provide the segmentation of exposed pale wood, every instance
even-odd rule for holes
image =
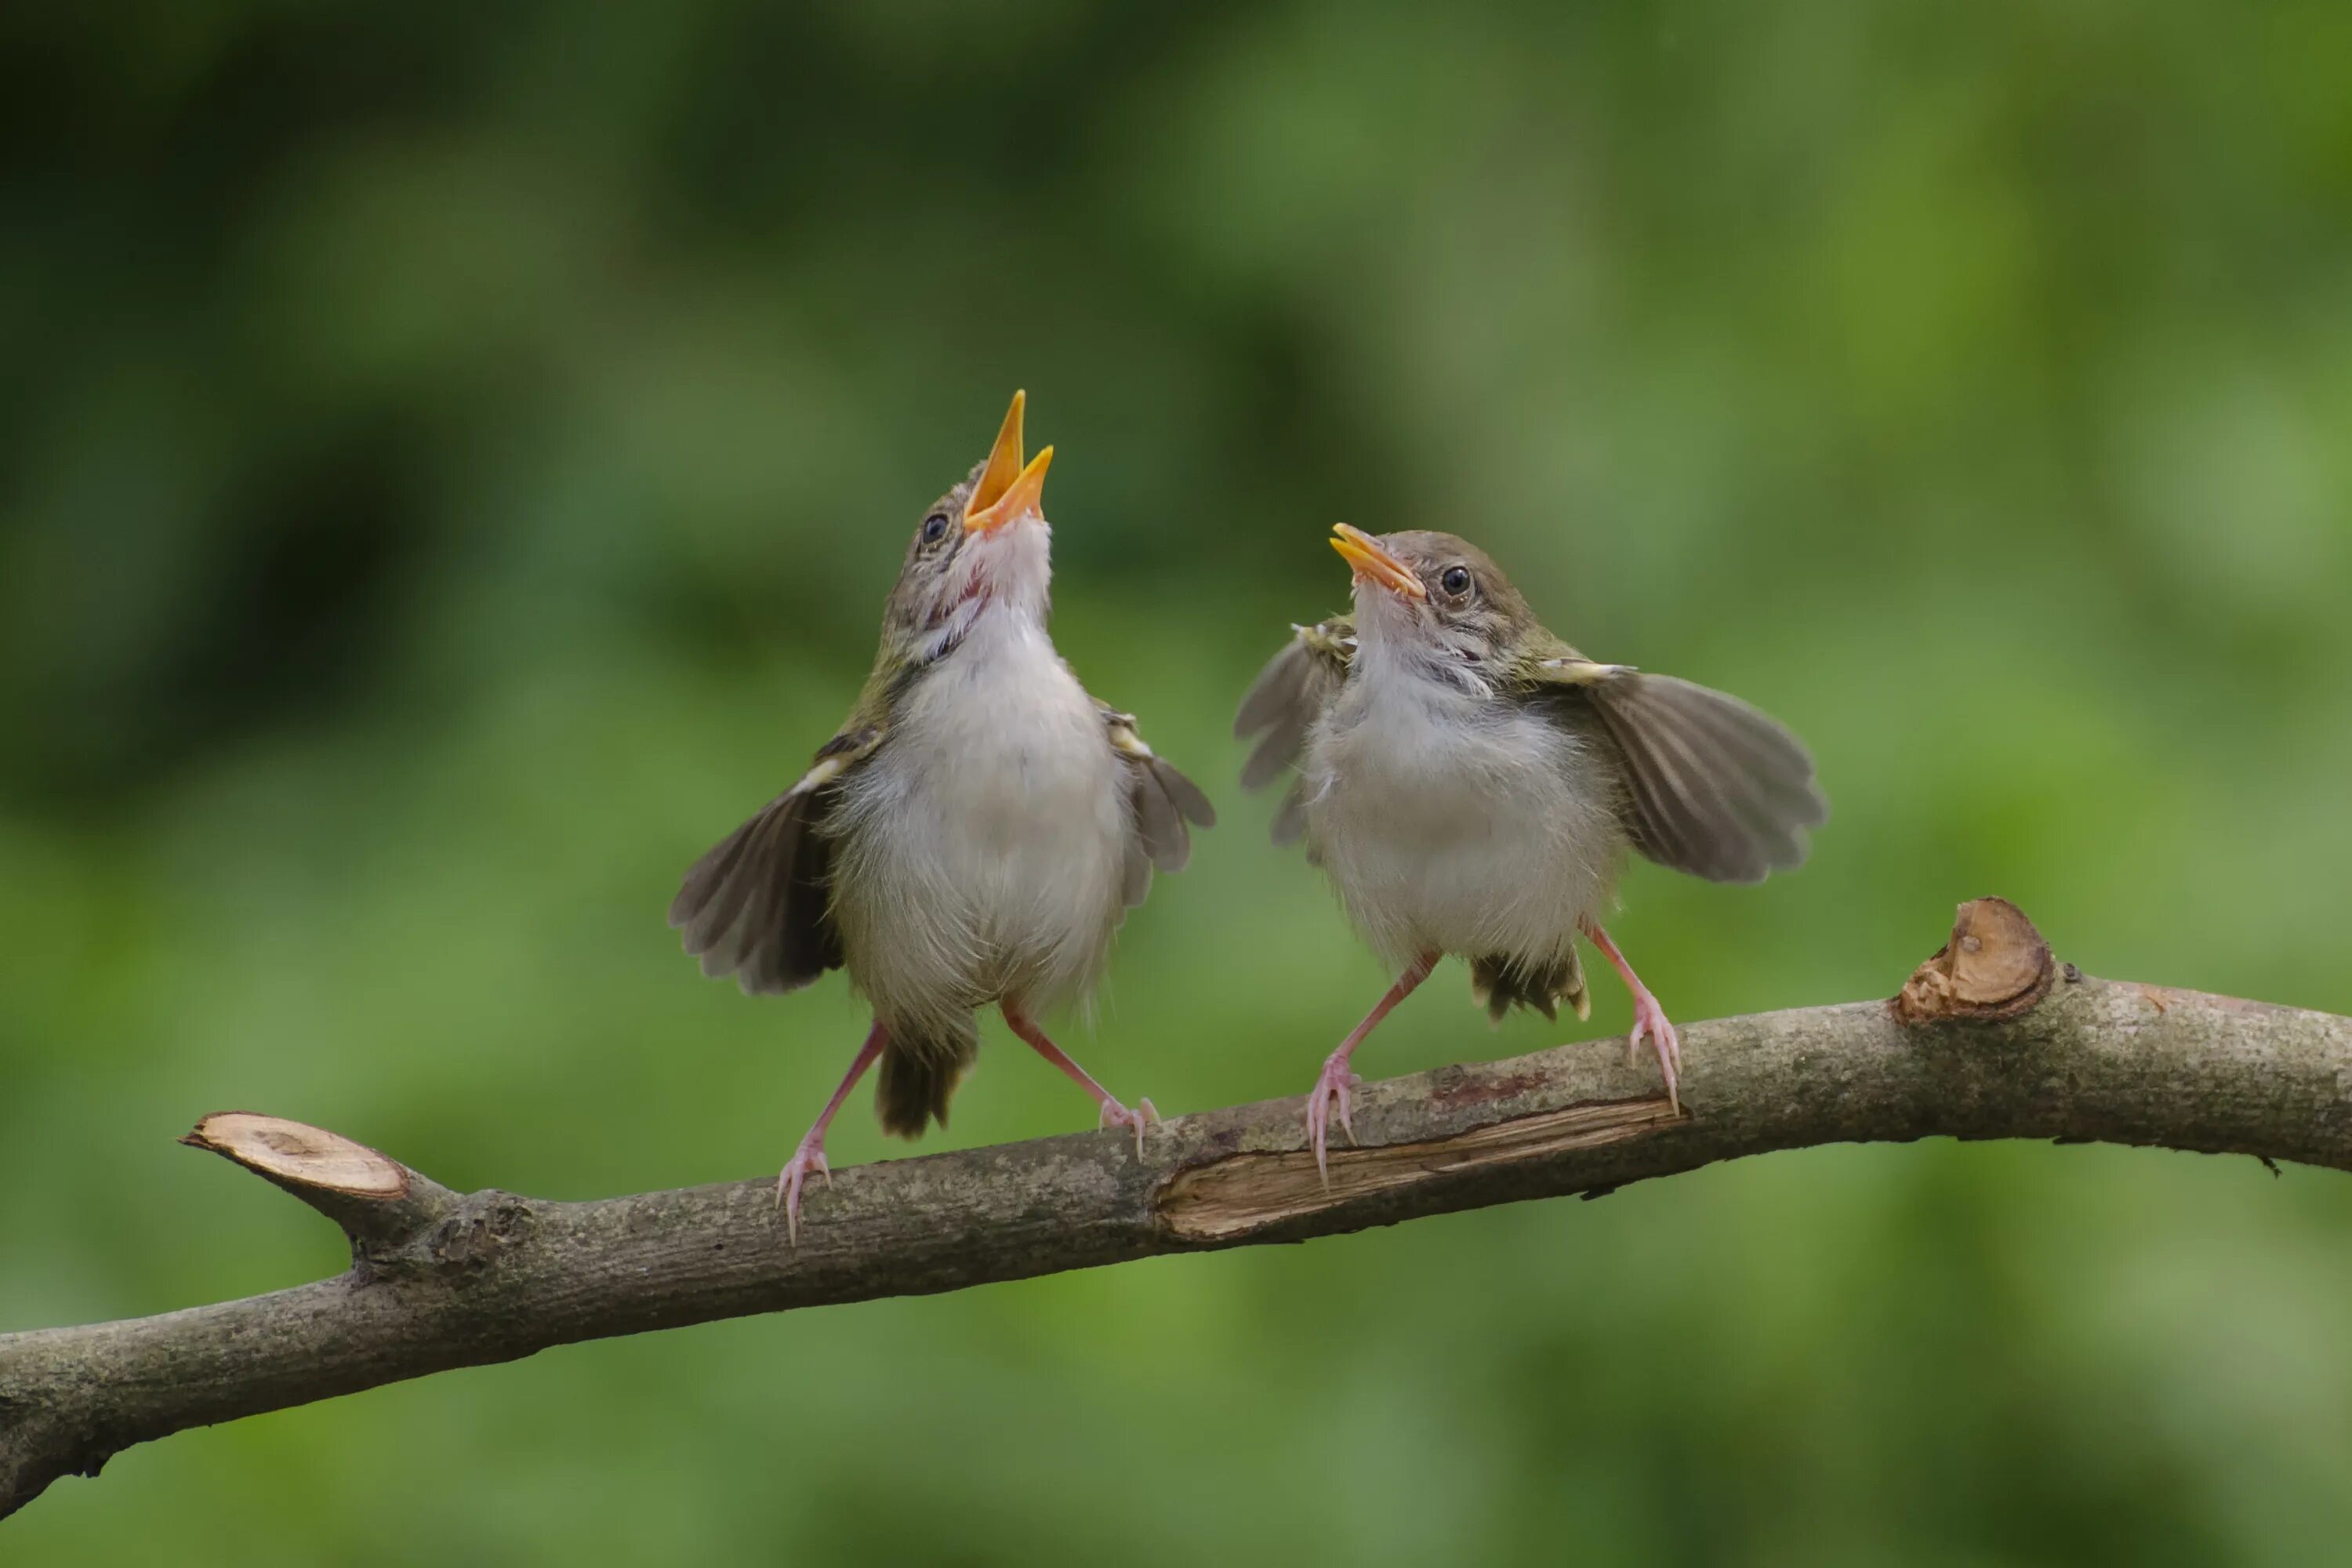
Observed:
[[[1899,1005],[1866,1002],[1685,1025],[1683,1112],[1676,1116],[1616,1041],[1587,1041],[1508,1060],[1459,1065],[1366,1087],[1355,1102],[1356,1146],[1335,1150],[1328,1192],[1302,1144],[1302,1101],[1293,1098],[1180,1118],[1153,1131],[1141,1159],[1125,1132],[1085,1133],[849,1168],[809,1194],[799,1250],[787,1246],[770,1175],[729,1184],[565,1205],[489,1191],[458,1195],[341,1136],[270,1119],[207,1119],[192,1136],[338,1218],[353,1239],[352,1270],[318,1284],[153,1318],[0,1335],[0,1515],[24,1505],[61,1475],[93,1472],[121,1448],[173,1432],[583,1340],[811,1305],[938,1291],[1174,1252],[1304,1238],[1519,1199],[1599,1191],[1748,1154],[1835,1142],[1943,1136],[2096,1141],[2242,1154],[2352,1170],[2352,1019],[2084,975],[2054,962],[2023,915],[1993,900],[1963,907],[1951,941],[1906,986]],[[1296,1042],[1303,1077],[1328,1042]]]
[[[378,1254],[395,1247],[451,1211],[458,1196],[374,1150],[336,1133],[280,1118],[233,1110],[206,1115],[179,1142],[219,1154],[259,1175],[336,1221],[352,1240],[356,1265],[365,1268]]]
[[[411,1177],[405,1168],[374,1151],[339,1135],[283,1119],[247,1112],[221,1112],[205,1117],[180,1142],[223,1155],[250,1170],[288,1185],[315,1188],[365,1200],[390,1202],[408,1195]]]
[[[1910,1025],[1961,1019],[1988,1021],[2018,1016],[2041,1002],[2056,980],[2056,967],[2050,947],[2022,911],[2004,899],[1982,898],[1960,906],[1950,940],[1917,969],[1894,1002],[1898,1021]]]
[[[1687,1119],[1664,1098],[1572,1105],[1467,1129],[1448,1138],[1333,1149],[1328,1156],[1328,1182],[1308,1150],[1237,1152],[1179,1170],[1155,1199],[1159,1213],[1177,1237],[1187,1241],[1231,1243],[1285,1222],[1304,1219],[1364,1197],[1410,1186],[1433,1175],[1452,1175],[1620,1141]]]

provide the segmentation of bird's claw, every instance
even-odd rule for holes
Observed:
[[[823,1177],[829,1190],[832,1179],[821,1136],[813,1132],[803,1139],[780,1175],[777,1187],[777,1201],[787,1220],[789,1243],[796,1250],[802,1192],[806,1174],[813,1169]]]
[[[1356,1142],[1351,1121],[1352,1092],[1362,1081],[1350,1068],[1347,1056],[1335,1052],[1326,1062],[1307,1099],[1306,1117],[1310,1142],[1322,1184],[1328,1189],[1327,1145],[1330,1115],[1336,1108],[1338,1121],[1351,1145]]]
[[[1674,1111],[1679,1113],[1678,1084],[1681,1063],[1678,1033],[1654,997],[1643,993],[1634,998],[1634,1024],[1628,1041],[1628,1065],[1638,1065],[1642,1042],[1645,1035],[1651,1039]]]
[[[1144,1136],[1146,1125],[1160,1123],[1162,1119],[1149,1097],[1139,1100],[1136,1109],[1130,1110],[1113,1099],[1106,1098],[1100,1106],[1097,1127],[1131,1127],[1134,1131],[1137,1157],[1141,1160],[1144,1152]]]

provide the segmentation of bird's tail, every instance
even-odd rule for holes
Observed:
[[[932,1120],[946,1127],[950,1099],[977,1054],[977,1027],[970,1015],[950,1024],[929,1023],[918,1028],[893,1027],[877,1068],[877,1112],[885,1132],[910,1140],[919,1138]]]
[[[1486,1008],[1493,1022],[1499,1023],[1513,1005],[1524,1005],[1556,1019],[1559,1003],[1567,1002],[1580,1019],[1590,1017],[1591,1004],[1585,978],[1577,951],[1572,946],[1557,957],[1531,960],[1517,955],[1496,955],[1474,960],[1470,968],[1475,1001]]]

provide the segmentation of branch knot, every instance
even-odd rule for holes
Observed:
[[[1908,1027],[1934,1022],[1998,1022],[2018,1017],[2039,1004],[2052,988],[2057,973],[2050,946],[2022,910],[2004,899],[1988,896],[1959,905],[1948,943],[1919,966],[1890,1005],[1896,1021]]]

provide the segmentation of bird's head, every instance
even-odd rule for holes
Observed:
[[[1545,633],[1523,596],[1487,554],[1456,536],[1433,531],[1403,531],[1378,537],[1341,522],[1329,542],[1352,566],[1355,622],[1360,647],[1375,654],[1418,658],[1449,674],[1480,686],[1528,657]]]
[[[984,616],[1004,615],[1042,622],[1046,613],[1050,578],[1050,530],[1041,511],[1042,486],[1053,455],[1050,446],[1024,463],[1023,447],[1024,393],[1016,391],[990,455],[927,510],[909,544],[902,571],[885,608],[885,652],[920,665],[958,644]]]

